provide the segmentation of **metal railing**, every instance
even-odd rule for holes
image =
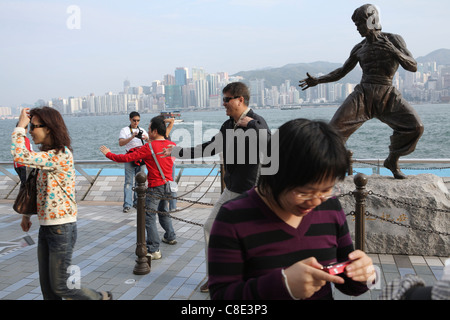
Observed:
[[[76,160],[74,165],[76,170],[92,185],[95,183],[97,177],[101,174],[104,169],[107,169],[112,167],[117,168],[123,168],[123,163],[118,163],[108,159],[103,160]],[[208,165],[213,165],[222,164],[222,161],[218,160],[205,161],[193,159],[191,160],[180,159],[176,159],[175,164],[180,170],[176,178],[178,182],[186,166],[191,165],[199,165],[204,167]],[[19,178],[16,173],[11,172],[6,168],[13,168],[13,161],[0,161],[0,171],[16,183],[20,183]],[[95,175],[91,175],[87,173],[84,169],[86,169],[86,166],[92,166],[96,166],[95,169],[100,169]]]
[[[122,164],[114,162],[108,159],[104,159],[102,160],[75,160],[75,168],[80,175],[84,177],[89,183],[87,194],[94,185],[104,169],[116,168],[117,169],[122,168]],[[224,189],[223,172],[224,168],[221,160],[210,160],[194,159],[190,160],[182,159],[175,159],[175,167],[180,170],[175,178],[175,182],[179,182],[185,168],[193,166],[206,168],[220,164],[221,191]],[[399,161],[400,164],[419,164],[423,165],[427,164],[440,165],[449,165],[445,166],[426,168],[409,168],[402,166],[402,170],[412,169],[425,171],[428,170],[437,170],[450,169],[450,159],[437,159],[433,158],[429,159],[413,159],[401,158]],[[373,173],[378,174],[383,166],[384,159],[351,159],[352,154],[350,151],[349,155],[351,160],[348,172],[352,175],[357,172],[352,169],[355,164],[359,164],[373,166],[372,169]],[[13,161],[0,161],[0,171],[10,179],[16,183],[16,186],[12,189],[10,193],[19,185],[20,180],[14,170],[8,170],[8,168],[13,168]],[[87,167],[98,169],[94,174],[86,172]],[[446,182],[444,179],[444,183],[450,183],[450,171]],[[8,198],[9,194],[4,198]]]
[[[103,170],[105,165],[109,166],[113,166],[116,168],[121,168],[121,164],[112,161],[108,159],[102,160],[75,160],[75,168],[89,183],[94,184],[96,179],[93,175],[88,174],[84,169],[88,166],[96,165],[99,170],[96,176],[100,175]],[[450,159],[445,158],[443,159],[436,159],[432,158],[426,159],[417,159],[413,158],[409,159],[400,157],[399,164],[448,164],[448,167],[418,168],[409,168],[405,167],[401,169],[439,170],[440,169],[450,169]],[[222,164],[222,161],[218,160],[203,161],[194,159],[193,160],[177,159],[176,158],[175,165],[181,169],[176,179],[177,181],[185,168],[182,166],[193,165],[202,165],[204,166],[209,165]],[[373,167],[379,174],[379,169],[383,167],[384,159],[369,159],[352,159],[351,163],[352,167],[356,163],[367,165],[373,165]],[[9,171],[6,169],[14,167],[12,161],[0,161],[0,171],[18,184],[19,179],[16,174]]]
[[[138,274],[146,274],[150,272],[151,268],[151,262],[147,255],[145,244],[145,232],[144,228],[145,224],[145,184],[146,178],[145,174],[141,173],[136,176],[138,185],[135,189],[138,194],[137,226],[136,263],[133,273]],[[355,215],[355,247],[364,251],[365,243],[365,216],[369,214],[366,209],[366,196],[374,193],[366,190],[367,178],[364,174],[358,173],[354,178],[356,189],[350,193],[356,199],[354,215]],[[79,160],[75,162],[75,168],[92,186],[104,168],[102,166],[113,166],[120,169],[120,165],[110,160]],[[221,185],[223,190],[223,165],[221,161],[209,161],[205,162],[197,160],[184,160],[176,159],[176,165],[180,170],[175,180],[179,181],[185,166],[194,165],[215,165],[220,164],[220,174],[222,181]],[[399,163],[422,164],[450,164],[450,159],[400,159]],[[382,167],[384,160],[378,159],[352,159],[349,171],[352,176],[354,171],[352,167],[354,163],[361,163],[367,165],[375,165],[376,168]],[[10,162],[0,161],[0,171],[13,180],[19,183],[19,178],[14,174],[5,169],[14,165]],[[86,172],[83,167],[90,165],[100,166],[99,170],[94,177]],[[449,169],[450,167],[434,167],[432,168],[418,168],[422,170],[433,169],[431,170]],[[441,232],[439,234],[447,236],[450,234]],[[183,201],[188,200],[179,199]],[[432,230],[430,232],[436,232]]]

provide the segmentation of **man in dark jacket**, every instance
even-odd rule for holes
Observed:
[[[191,148],[184,148],[176,147],[167,149],[165,154],[179,158],[188,159],[212,156],[222,152],[225,172],[224,179],[226,187],[218,200],[204,225],[205,241],[205,250],[207,254],[210,231],[215,218],[222,204],[236,197],[255,186],[260,166],[260,154],[267,150],[270,133],[267,123],[264,119],[249,108],[250,91],[244,83],[238,82],[229,83],[222,91],[223,95],[223,105],[226,110],[226,115],[231,117],[223,123],[218,134],[209,141]],[[201,292],[208,292],[207,281],[201,288]]]

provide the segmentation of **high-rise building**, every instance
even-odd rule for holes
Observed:
[[[165,98],[166,108],[173,109],[178,109],[182,108],[183,104],[182,93],[181,86],[179,85],[166,85],[165,88]]]
[[[206,80],[202,79],[204,80],[199,80],[195,81],[195,87],[196,107],[199,108],[206,108],[208,105],[208,91],[207,84]]]
[[[265,86],[265,80],[263,79],[258,79],[254,80],[250,80],[250,100],[249,105],[252,106],[264,106],[265,104],[264,90]]]
[[[213,96],[220,94],[219,89],[219,76],[216,74],[208,74],[206,77],[206,78],[208,85],[208,95],[215,95]]]
[[[175,77],[174,76],[170,74],[166,74],[164,77],[164,85],[172,85],[176,84],[175,79]]]
[[[178,85],[183,86],[187,84],[188,74],[188,69],[184,67],[177,67],[175,71],[175,84]]]
[[[12,112],[11,113],[11,108],[9,107],[0,107],[0,116],[11,116]]]
[[[124,94],[128,94],[128,91],[130,87],[130,82],[128,79],[124,81],[123,86],[123,92]]]
[[[201,67],[193,67],[192,70],[192,79],[194,82],[198,80],[205,80],[205,72],[203,68]]]

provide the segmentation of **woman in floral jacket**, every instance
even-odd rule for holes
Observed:
[[[63,298],[67,299],[88,300],[109,300],[113,296],[108,292],[98,292],[91,289],[81,287],[79,283],[69,283],[68,280],[73,250],[77,235],[77,205],[75,199],[75,171],[70,138],[67,128],[61,115],[57,110],[49,107],[31,109],[27,108],[22,110],[18,125],[13,131],[12,138],[11,152],[16,162],[26,166],[39,169],[37,180],[37,215],[40,224],[38,246],[38,256],[40,284],[44,299],[59,300]],[[30,126],[30,134],[35,144],[40,146],[40,152],[29,151],[25,145],[25,127]],[[21,225],[22,229],[26,232],[31,228],[31,215],[23,215]]]

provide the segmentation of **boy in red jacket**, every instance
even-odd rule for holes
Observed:
[[[141,159],[145,162],[148,172],[147,176],[148,186],[146,200],[146,220],[147,242],[147,249],[152,259],[156,260],[161,258],[161,253],[159,248],[160,242],[156,224],[156,211],[160,202],[168,202],[165,200],[161,200],[158,198],[170,198],[171,192],[168,184],[168,180],[173,181],[172,174],[174,159],[170,157],[161,158],[158,154],[170,145],[175,145],[174,143],[166,139],[166,125],[162,116],[158,116],[151,119],[148,130],[150,141],[140,148],[133,152],[125,154],[114,154],[105,146],[100,147],[101,152],[108,158],[116,162],[129,162]],[[169,244],[176,244],[176,236],[173,228],[171,219],[169,215],[158,213],[159,223],[165,231],[165,233],[162,241]],[[165,178],[163,179],[155,161],[149,143],[152,147]],[[167,205],[165,203],[159,208],[164,208],[163,211],[167,213]]]

